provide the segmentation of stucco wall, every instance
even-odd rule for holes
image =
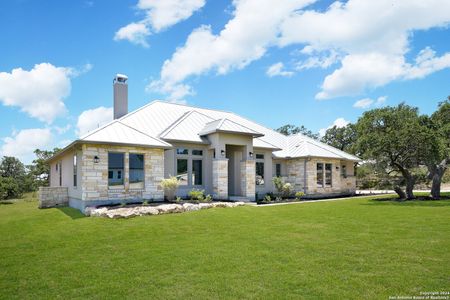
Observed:
[[[75,149],[68,151],[61,156],[50,164],[50,187],[60,187],[59,174],[59,166],[57,172],[56,168],[56,164],[60,164],[62,172],[61,171],[62,181],[61,187],[67,187],[68,193],[69,198],[82,199],[81,178],[81,165],[82,157],[80,148],[75,148]],[[78,165],[77,170],[77,186],[74,186],[74,164],[73,166],[75,152],[76,153]]]

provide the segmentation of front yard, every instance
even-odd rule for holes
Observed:
[[[388,299],[388,296],[413,295],[433,291],[450,291],[450,201],[415,201],[409,202],[375,201],[370,197],[361,197],[356,199],[265,207],[239,207],[231,209],[213,209],[177,214],[114,220],[103,218],[89,218],[70,208],[38,210],[36,201],[19,200],[9,204],[0,204],[0,298],[156,298],[277,298]]]

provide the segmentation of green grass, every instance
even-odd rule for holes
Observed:
[[[375,201],[368,197],[341,201],[297,204],[267,207],[253,207],[221,208],[171,215],[141,217],[125,220],[89,218],[70,208],[38,210],[34,201],[13,201],[8,205],[0,205],[0,298],[154,298],[158,299],[209,298],[272,298],[386,299],[391,295],[416,295],[420,292],[450,290],[450,201],[413,201],[409,202]]]

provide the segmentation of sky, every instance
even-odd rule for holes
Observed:
[[[33,150],[63,147],[75,139],[112,119],[112,81],[116,72],[129,76],[129,112],[157,99],[202,107],[232,111],[272,128],[277,128],[285,124],[303,125],[312,131],[323,133],[330,125],[344,126],[349,122],[354,122],[367,110],[403,102],[418,107],[421,113],[430,114],[450,93],[450,1],[446,0],[377,0],[322,1],[306,0],[188,0],[56,1],[11,0],[0,2],[0,156],[15,156],[28,164],[34,159]]]

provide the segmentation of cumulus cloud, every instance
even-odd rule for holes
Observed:
[[[350,122],[341,117],[339,118],[337,118],[331,125],[326,128],[323,128],[319,130],[319,134],[320,136],[324,136],[326,132],[326,130],[334,127],[335,125],[337,128],[341,128],[347,126]]]
[[[378,97],[376,100],[369,98],[364,98],[359,100],[354,103],[353,107],[358,108],[365,109],[371,107],[372,105],[379,106],[385,103],[387,99],[387,96],[380,96],[382,97]]]
[[[266,74],[267,76],[271,77],[278,76],[289,77],[293,75],[295,73],[291,71],[287,71],[283,70],[284,68],[284,64],[281,62],[279,62],[272,65],[267,69]]]
[[[76,133],[79,137],[113,120],[113,107],[104,107],[102,106],[97,108],[83,111],[79,116],[77,122],[77,126]]]
[[[23,163],[27,164],[31,163],[34,158],[33,151],[38,148],[41,149],[47,149],[51,143],[53,138],[50,128],[35,128],[33,129],[27,129],[21,130],[17,132],[13,132],[12,136],[3,138],[3,144],[0,149],[0,156],[13,156],[19,158]]]
[[[166,29],[190,17],[193,13],[201,8],[205,5],[205,0],[139,0],[137,7],[141,12],[144,12],[145,16],[143,20],[131,23],[121,28],[115,33],[114,40],[127,40],[135,44],[145,47],[149,46],[146,40],[149,35],[153,32],[157,33],[162,30]]]
[[[264,55],[269,47],[275,45],[279,32],[279,27],[284,19],[294,11],[314,2],[310,0],[276,1],[272,0],[233,0],[234,9],[232,18],[218,34],[213,34],[210,26],[202,26],[196,29],[189,35],[185,44],[177,49],[170,59],[164,62],[159,80],[167,87],[177,87],[185,80],[191,76],[200,75],[212,71],[218,74],[225,74],[236,69],[241,69]]]
[[[57,67],[49,63],[36,64],[30,71],[19,68],[14,69],[10,72],[0,72],[0,102],[7,106],[19,107],[22,111],[35,118],[47,123],[52,123],[55,118],[66,114],[66,108],[63,100],[69,96],[71,89],[71,78],[78,76],[90,70],[93,67],[89,63],[80,69],[61,67]]]

